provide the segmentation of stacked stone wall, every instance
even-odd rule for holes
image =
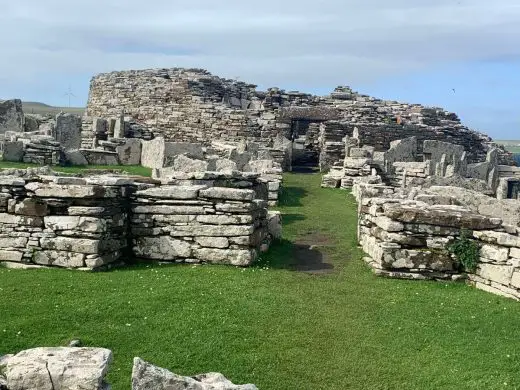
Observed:
[[[391,187],[357,184],[354,190],[359,203],[359,218],[358,235],[359,241],[368,256],[366,260],[378,275],[397,278],[420,279],[460,279],[467,276],[456,257],[448,249],[449,245],[460,238],[464,231],[479,248],[476,271],[467,274],[468,279],[479,288],[490,292],[520,300],[520,225],[504,223],[502,219],[493,217],[491,211],[488,216],[475,212],[465,206],[461,206],[446,190],[444,194],[419,193],[414,196],[404,196]]]
[[[5,176],[0,178],[0,262],[7,262],[11,265],[23,264],[93,269],[118,261],[123,255],[127,247],[127,201],[128,181],[119,179],[105,180],[55,177],[21,178]]]
[[[0,176],[0,262],[12,267],[42,266],[87,269],[106,268],[112,264],[136,258],[176,262],[232,264],[242,266],[250,265],[255,259],[259,250],[266,250],[274,236],[279,236],[279,216],[267,213],[267,200],[269,196],[269,183],[260,180],[258,174],[225,176],[200,173],[199,179],[187,177],[175,183],[164,184],[138,183],[124,177],[106,176],[85,178],[35,175],[27,177]]]

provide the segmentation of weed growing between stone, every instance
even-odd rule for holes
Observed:
[[[459,238],[457,238],[451,243],[447,247],[448,251],[453,254],[460,263],[463,269],[467,272],[473,273],[476,271],[479,260],[480,247],[475,241],[471,239],[471,232],[466,230],[462,230]]]

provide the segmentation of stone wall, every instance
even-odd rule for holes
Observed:
[[[478,266],[474,274],[469,274],[468,278],[479,288],[515,299],[520,299],[520,219],[506,221],[496,217],[497,213],[489,209],[487,213],[477,212],[463,204],[450,189],[440,187],[438,191],[404,194],[391,187],[357,184],[354,191],[359,203],[359,218],[358,235],[359,241],[368,256],[366,260],[378,275],[398,278],[421,279],[451,279],[455,280],[465,277],[464,271],[455,256],[448,251],[448,246],[461,236],[463,231],[469,232],[470,237],[479,247]],[[500,202],[495,199],[495,210]]]
[[[475,132],[462,125],[457,115],[438,108],[427,108],[420,105],[387,101],[360,94],[347,87],[338,87],[330,95],[319,97],[308,94],[272,88],[265,92],[257,91],[255,85],[217,77],[204,70],[175,68],[171,69],[154,69],[108,73],[95,76],[91,82],[87,112],[88,116],[116,119],[123,115],[165,137],[166,141],[208,143],[217,140],[232,142],[248,139],[260,142],[265,146],[272,146],[276,136],[281,135],[290,140],[300,138],[308,140],[311,148],[317,146],[322,154],[321,165],[325,170],[344,157],[341,139],[346,135],[352,135],[355,128],[359,130],[361,145],[373,145],[378,152],[389,149],[390,142],[416,135],[421,146],[424,139],[445,141],[463,146],[469,153],[470,162],[477,161],[485,156],[491,141],[489,137]],[[316,141],[316,130],[320,123],[326,125],[321,141]],[[512,158],[502,150],[505,160],[512,164]]]
[[[127,194],[129,181],[121,179],[88,179],[42,176],[24,179],[11,176],[3,176],[0,180],[1,195],[0,200],[0,262],[7,262],[11,265],[22,264],[94,269],[119,260],[127,248],[127,217],[128,201]]]
[[[271,239],[279,236],[280,215],[267,212],[268,184],[259,180],[259,174],[220,174],[202,173],[179,181],[172,180],[164,185],[139,183],[125,177],[105,176],[84,178],[34,175],[26,177],[0,176],[0,262],[12,267],[47,266],[86,269],[106,268],[110,265],[133,257],[174,262],[202,262],[247,266],[255,260],[257,252],[268,248]]]
[[[255,199],[255,192],[251,189],[243,189],[219,187],[210,187],[201,185],[191,186],[164,186],[138,191],[132,204],[132,226],[133,248],[136,257],[147,259],[195,263],[203,262],[244,266],[250,265],[255,260],[258,250],[267,236],[267,216],[266,201]]]

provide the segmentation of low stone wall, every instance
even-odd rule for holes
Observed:
[[[255,198],[255,191],[251,189],[241,189],[195,185],[193,186],[164,186],[138,191],[132,205],[132,224],[133,250],[136,257],[148,259],[195,263],[203,262],[244,266],[250,265],[255,259],[257,252],[267,235],[267,215],[266,202]]]
[[[254,261],[259,250],[267,250],[272,238],[279,235],[280,217],[267,211],[268,184],[259,180],[259,174],[233,175],[200,173],[198,181],[194,176],[162,185],[135,182],[129,178],[113,176],[83,178],[37,175],[25,178],[9,176],[0,176],[0,263],[13,267],[52,266],[85,269],[105,268],[114,263],[136,258],[178,262],[202,262],[248,266]]]
[[[127,248],[127,197],[130,181],[122,179],[93,178],[89,179],[42,176],[27,179],[5,176],[0,178],[0,262],[6,262],[11,266],[32,264],[36,265],[94,269],[119,260]]]
[[[447,249],[449,244],[461,236],[463,230],[467,231],[471,240],[475,242],[480,249],[476,272],[467,276],[478,288],[515,299],[520,299],[520,225],[506,224],[500,219],[478,213],[465,206],[461,206],[448,192],[444,194],[414,193],[404,194],[391,187],[364,185],[360,184],[355,186],[355,194],[359,202],[359,218],[358,235],[360,244],[369,256],[366,260],[378,275],[398,278],[419,279],[458,279],[467,277],[457,259]]]

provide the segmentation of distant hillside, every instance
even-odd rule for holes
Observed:
[[[80,107],[56,107],[52,106],[39,102],[22,102],[24,113],[29,114],[33,114],[48,115],[46,114],[54,115],[60,112],[73,113],[71,114],[83,115],[86,108]]]
[[[505,148],[509,151],[516,154],[520,154],[520,140],[496,140],[495,142],[498,144],[504,145]]]

